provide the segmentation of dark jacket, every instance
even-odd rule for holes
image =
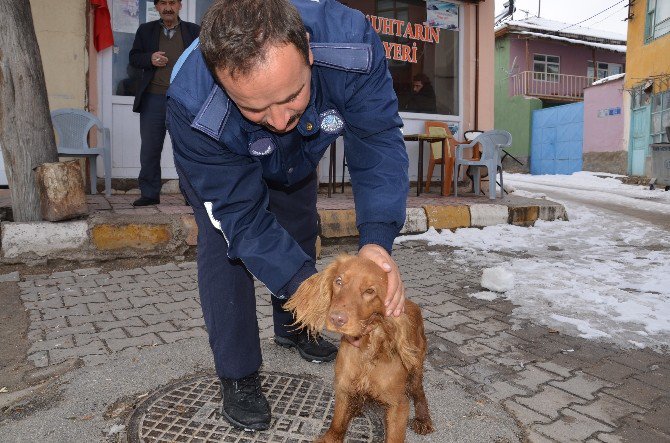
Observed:
[[[133,106],[133,111],[138,113],[143,94],[149,85],[157,68],[151,63],[151,55],[155,52],[159,50],[159,39],[162,28],[160,20],[156,20],[140,25],[137,31],[132,48],[129,55],[129,61],[130,65],[143,71],[137,89]],[[181,20],[179,27],[183,40],[184,48],[189,47],[192,42],[199,36],[200,29],[199,25]]]
[[[296,128],[287,134],[277,135],[245,119],[207,69],[197,40],[181,56],[173,70],[167,103],[167,126],[171,136],[176,167],[181,180],[188,181],[202,202],[213,224],[223,232],[229,247],[228,256],[232,259],[241,259],[249,271],[266,285],[275,296],[285,299],[307,277],[317,271],[310,258],[267,210],[269,198],[265,182],[295,184],[313,172],[327,147],[340,136],[344,136],[344,148],[355,194],[357,223],[361,244],[378,244],[390,251],[394,239],[404,224],[406,200],[409,189],[407,153],[400,129],[402,122],[398,114],[398,104],[382,43],[363,13],[348,8],[334,0],[294,0],[310,35],[310,43],[314,57],[310,101]]]

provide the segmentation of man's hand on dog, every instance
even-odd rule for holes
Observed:
[[[359,249],[358,256],[371,260],[381,267],[384,271],[388,273],[388,283],[387,294],[385,302],[386,310],[386,316],[393,316],[397,317],[404,312],[405,292],[405,288],[400,276],[398,266],[385,249],[378,245],[372,244],[368,244]]]

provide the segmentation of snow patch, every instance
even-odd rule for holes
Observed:
[[[479,299],[481,300],[492,301],[498,298],[500,294],[499,294],[495,292],[485,291],[480,291],[482,292],[478,292],[470,294],[469,293],[469,297]]]
[[[481,286],[486,289],[497,292],[506,292],[514,288],[514,274],[501,266],[496,266],[498,267],[487,268],[483,270],[481,280]]]

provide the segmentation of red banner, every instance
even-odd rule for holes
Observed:
[[[113,45],[114,43],[111,21],[111,17],[109,9],[108,10],[107,0],[89,0],[93,8],[94,16],[94,45],[97,51],[99,52]]]

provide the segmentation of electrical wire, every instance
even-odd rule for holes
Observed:
[[[557,31],[555,32],[560,32],[564,30],[578,25],[590,20],[591,19],[603,13],[628,0],[620,0],[614,4],[586,19],[574,24],[572,24]]]
[[[592,26],[601,23],[606,20],[617,14],[623,9],[627,8],[630,5],[628,4],[627,4],[623,6],[623,7],[616,10],[611,14],[605,17],[605,18],[594,23],[589,24],[589,26]]]

